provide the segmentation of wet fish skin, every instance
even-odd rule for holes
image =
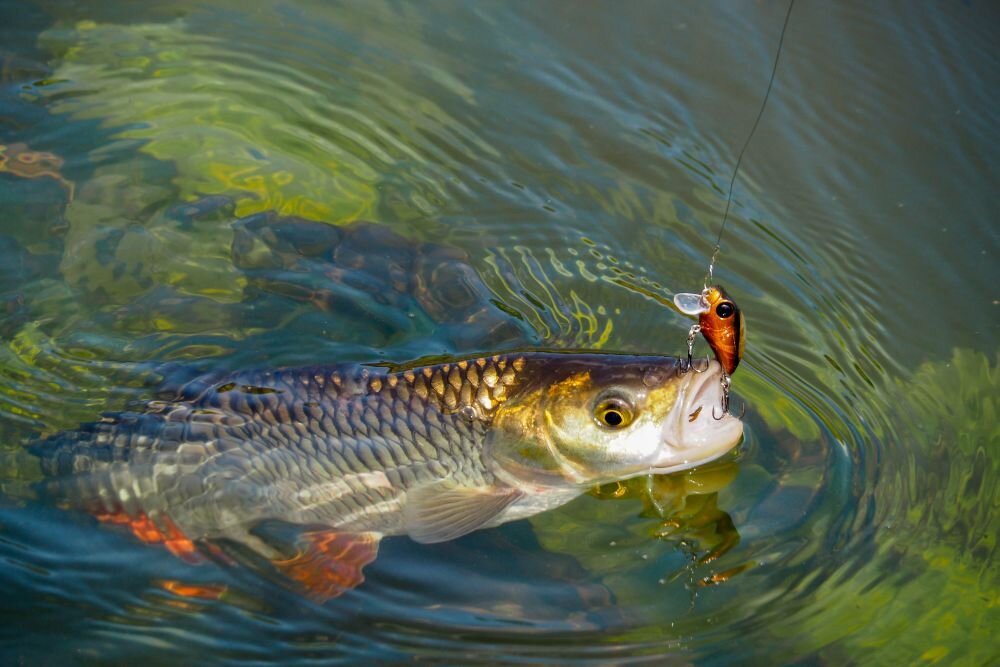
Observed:
[[[439,541],[557,506],[580,494],[592,484],[657,470],[682,469],[727,452],[738,441],[742,426],[733,417],[718,423],[692,402],[714,405],[721,367],[704,374],[681,373],[674,357],[529,352],[409,368],[350,365],[237,373],[214,381],[190,383],[174,399],[151,401],[140,411],[105,414],[101,421],[50,438],[37,447],[53,492],[66,504],[98,515],[140,517],[195,540],[227,537],[268,553],[250,533],[256,524],[270,519],[381,535],[408,534],[422,542]],[[607,393],[633,402],[630,427],[610,428],[595,421],[594,409]],[[677,449],[681,458],[667,459],[661,451]],[[687,452],[679,441],[689,437],[694,444]]]
[[[144,412],[111,414],[79,431],[56,436],[44,461],[48,473],[80,487],[72,494],[93,513],[170,514],[188,535],[208,534],[231,523],[240,526],[256,519],[281,518],[297,523],[329,523],[343,527],[363,523],[368,528],[392,532],[399,509],[393,501],[415,483],[451,477],[473,484],[490,483],[473,444],[482,439],[483,422],[458,411],[462,388],[453,386],[459,365],[390,373],[384,368],[340,367],[240,373],[205,387],[184,390],[180,400],[149,402]],[[505,360],[497,358],[465,372],[465,395],[472,397],[473,378],[483,377],[475,393],[479,407],[501,400],[512,380]]]

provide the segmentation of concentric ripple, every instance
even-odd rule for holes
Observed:
[[[196,566],[38,499],[40,471],[26,444],[151,395],[159,384],[208,369],[357,361],[398,361],[528,347],[682,353],[689,321],[671,308],[673,293],[700,289],[723,210],[732,168],[767,84],[784,4],[547,3],[178,3],[123,8],[119,3],[0,5],[0,496],[0,625],[10,632],[0,662],[138,662],[355,664],[362,662],[653,664],[985,664],[996,660],[1000,470],[997,231],[991,207],[997,174],[995,8],[981,2],[899,11],[871,6],[796,4],[767,111],[744,159],[716,274],[749,318],[746,357],[734,379],[735,404],[746,404],[746,440],[736,454],[698,470],[600,488],[561,509],[438,546],[388,538],[360,588],[321,605],[260,567]],[[375,221],[366,247],[333,262],[325,224],[351,231],[359,218]]]

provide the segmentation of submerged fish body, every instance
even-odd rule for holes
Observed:
[[[721,367],[714,361],[706,373],[684,373],[674,357],[527,352],[410,368],[350,365],[242,373],[191,383],[170,400],[150,401],[141,410],[106,414],[100,421],[54,436],[37,446],[51,491],[63,503],[110,521],[125,523],[144,541],[163,543],[179,556],[195,555],[195,544],[222,538],[235,541],[278,563],[286,555],[258,535],[257,526],[275,520],[312,530],[312,549],[354,564],[324,584],[333,595],[360,582],[360,567],[374,558],[379,538],[405,534],[420,542],[440,542],[561,505],[598,483],[650,473],[683,470],[721,456],[739,442],[743,424],[731,415],[715,421],[711,408],[719,403]]]

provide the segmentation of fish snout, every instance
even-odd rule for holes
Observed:
[[[729,414],[716,418],[722,410],[724,392],[723,381],[723,368],[713,359],[704,373],[687,373],[676,402],[663,427],[662,450],[654,466],[654,472],[668,472],[687,469],[705,463],[721,456],[737,445],[742,436],[743,425],[739,418]]]

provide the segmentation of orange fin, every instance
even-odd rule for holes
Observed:
[[[303,534],[304,549],[299,555],[287,560],[274,562],[277,568],[288,577],[302,585],[313,597],[322,600],[332,599],[364,582],[362,568],[376,558],[380,536],[374,533],[356,533],[329,531],[316,531]]]
[[[168,516],[164,516],[162,521],[163,529],[159,526],[144,513],[140,513],[134,517],[123,512],[112,514],[96,514],[96,518],[101,521],[118,524],[126,524],[141,541],[148,544],[162,543],[173,555],[189,563],[201,562],[197,549],[193,542],[188,538],[184,534]]]
[[[164,589],[174,594],[182,597],[215,600],[221,599],[224,594],[228,589],[225,585],[217,584],[187,584],[183,582],[175,580],[163,580],[157,583]]]

